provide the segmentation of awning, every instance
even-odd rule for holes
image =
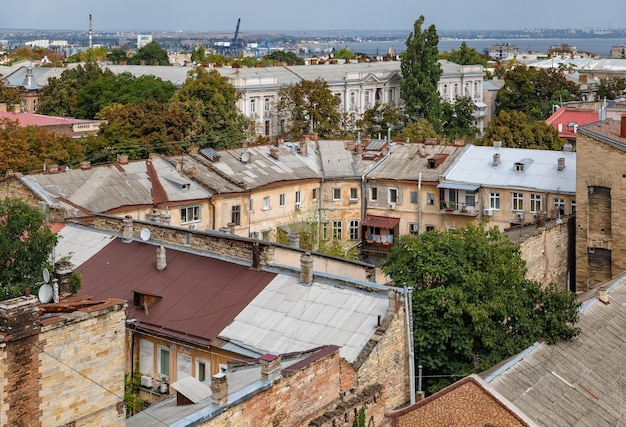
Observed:
[[[487,106],[488,105],[483,102],[475,102],[474,105],[478,108],[486,108]]]
[[[480,186],[475,184],[456,183],[454,182],[444,181],[437,186],[438,188],[449,189],[466,190],[464,191],[476,192]]]
[[[395,226],[400,223],[400,218],[381,216],[367,215],[361,223],[362,225],[387,229],[391,229]]]

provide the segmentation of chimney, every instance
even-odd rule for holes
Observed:
[[[346,149],[349,151],[355,151],[356,143],[357,142],[350,140],[352,141],[347,141],[346,145]]]
[[[53,165],[49,165],[48,170],[49,173],[57,173],[59,171],[59,167],[58,164],[51,164]]]
[[[91,165],[89,161],[82,161],[80,165],[80,169],[83,170],[87,170],[91,168]]]
[[[606,288],[604,287],[600,287],[597,292],[596,296],[599,301],[606,305],[608,305],[609,304],[608,293]]]
[[[0,112],[7,112],[7,104],[5,103],[0,103]]]
[[[166,256],[166,252],[165,248],[162,245],[157,248],[156,252],[157,258],[156,262],[158,271],[163,271],[167,266]]]
[[[287,244],[289,247],[296,248],[300,248],[300,238],[299,234],[295,233],[291,233],[287,235]]]
[[[123,230],[122,237],[123,241],[127,243],[133,240],[133,219],[131,215],[126,215],[123,221]]]
[[[161,216],[160,220],[161,224],[168,225],[169,225],[171,220],[171,216],[167,207],[165,211]]]
[[[279,159],[279,148],[274,146],[271,146],[270,149],[270,156],[277,160]]]
[[[195,146],[191,146],[193,147],[189,147],[188,152],[191,155],[197,155],[199,151],[199,147]]]
[[[308,156],[307,155],[308,139],[306,138],[300,141],[300,155],[304,156]]]
[[[215,405],[223,405],[227,403],[228,399],[228,387],[227,378],[225,373],[220,372],[214,375],[211,380],[212,402]]]
[[[557,170],[559,171],[563,171],[565,168],[565,158],[561,157],[556,161],[558,161]]]
[[[73,272],[72,264],[68,261],[63,261],[54,263],[54,278],[58,279],[59,294],[71,293],[70,286],[70,277]]]
[[[588,80],[587,79],[587,75],[579,75],[579,82],[582,84],[587,84]]]
[[[308,284],[313,281],[313,268],[314,258],[309,252],[305,252],[300,258],[301,268],[300,279],[302,283]]]
[[[620,137],[626,139],[626,115],[622,115],[621,118]]]
[[[573,146],[572,144],[568,142],[569,143],[564,144],[563,149],[564,152],[572,152],[573,150]]]
[[[14,104],[13,107],[13,113],[17,114],[21,113],[21,105],[19,104]]]
[[[184,168],[184,163],[179,161],[175,163],[175,168],[178,173],[182,173]]]
[[[124,155],[120,154],[117,156],[117,160],[120,165],[127,165],[129,160],[127,155]]]
[[[493,166],[495,167],[499,166],[500,162],[500,155],[499,153],[495,153],[493,156]]]
[[[257,270],[257,272],[260,268],[260,247],[259,242],[255,241],[253,244],[252,249],[252,269]]]
[[[281,356],[279,355],[266,354],[259,359],[261,370],[261,379],[272,382],[280,376],[281,370]]]

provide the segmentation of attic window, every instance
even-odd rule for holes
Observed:
[[[515,171],[518,172],[523,172],[524,170],[524,164],[520,162],[516,162],[515,165]]]
[[[436,167],[436,160],[433,158],[429,158],[428,161],[428,169],[435,169]]]
[[[162,297],[142,293],[135,291],[133,293],[133,303],[135,307],[140,308],[146,310],[156,304]]]
[[[189,183],[185,183],[181,185],[181,190],[184,191],[188,191],[190,189],[190,185]]]

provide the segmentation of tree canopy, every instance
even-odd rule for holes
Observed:
[[[502,111],[493,118],[485,130],[482,140],[484,144],[490,144],[494,141],[501,141],[503,147],[522,148],[557,150],[561,150],[565,142],[559,135],[557,130],[543,121],[530,122],[525,114],[519,111]]]
[[[41,281],[43,268],[49,267],[49,260],[51,252],[57,242],[57,237],[49,228],[45,222],[45,217],[43,212],[19,199],[6,198],[0,201],[0,267],[0,299],[4,300],[24,295],[24,288],[29,287],[36,296]]]
[[[275,50],[269,54],[264,56],[263,59],[268,61],[275,62],[282,62],[289,63],[293,62],[297,65],[304,65],[305,63],[304,59],[298,57],[296,53],[292,52]]]
[[[474,124],[475,120],[474,112],[475,106],[473,101],[470,96],[457,97],[454,103],[445,101],[442,104],[442,134],[447,138],[451,140],[466,137],[474,137],[478,130]]]
[[[341,101],[330,90],[327,82],[320,77],[313,81],[305,80],[293,85],[285,86],[279,89],[278,96],[277,110],[279,114],[287,119],[290,127],[287,133],[294,138],[298,138],[311,130],[317,133],[322,138],[328,138],[341,132],[340,126],[342,118],[338,110]]]
[[[168,54],[158,43],[153,41],[144,46],[138,50],[136,54],[130,59],[129,63],[133,65],[138,65],[142,64],[149,65],[160,65],[164,66],[169,65],[169,58]]]
[[[626,88],[626,80],[622,77],[615,77],[611,78],[600,78],[600,80],[597,91],[597,95],[600,100],[604,100],[605,98],[610,100],[618,98],[622,96]]]
[[[474,48],[470,48],[464,40],[458,49],[453,50],[450,52],[441,53],[440,57],[454,63],[461,65],[472,65],[479,64],[484,66],[482,67],[486,67],[488,63],[488,57],[480,53]]]
[[[438,86],[442,71],[441,67],[438,61],[438,45],[439,39],[434,24],[422,31],[422,26],[424,22],[424,15],[414,22],[414,31],[410,33],[406,41],[407,50],[401,54],[401,66],[402,78],[400,86],[405,104],[405,112],[410,122],[422,118],[427,119],[438,133],[441,129],[441,104]]]
[[[424,367],[428,392],[435,392],[463,376],[482,371],[503,360],[518,353],[542,338],[551,343],[576,336],[579,331],[575,325],[578,320],[578,304],[575,295],[551,286],[543,289],[538,282],[525,279],[525,263],[521,257],[519,245],[513,243],[496,228],[488,229],[482,224],[444,232],[430,231],[417,236],[401,236],[384,265],[382,270],[391,277],[397,286],[410,286],[414,288],[412,306],[416,362]]]
[[[401,113],[395,108],[387,104],[377,104],[365,110],[360,120],[358,121],[357,126],[367,134],[373,137],[380,133],[386,133],[389,127],[392,126],[392,135],[396,133],[399,126],[395,125],[402,119]]]

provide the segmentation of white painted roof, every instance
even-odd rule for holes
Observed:
[[[262,353],[278,354],[308,350],[324,345],[336,345],[341,347],[340,355],[349,362],[354,362],[377,328],[378,316],[385,317],[390,301],[385,293],[369,292],[352,288],[344,288],[321,283],[303,284],[292,276],[278,275],[220,334],[219,336],[255,349]]]
[[[491,146],[478,146],[468,145],[445,173],[445,182],[453,182],[461,184],[474,184],[478,186],[494,188],[505,188],[569,194],[575,194],[576,188],[576,152],[507,148],[495,148]],[[559,158],[565,158],[565,167],[561,172],[557,168]],[[494,154],[500,154],[500,166],[493,166]],[[515,163],[524,163],[523,171],[516,171]]]
[[[59,239],[54,251],[54,260],[58,260],[64,257],[70,257],[70,261],[75,269],[81,265],[107,245],[116,237],[99,231],[98,231],[74,225],[68,223],[64,225],[62,229],[56,233]]]

